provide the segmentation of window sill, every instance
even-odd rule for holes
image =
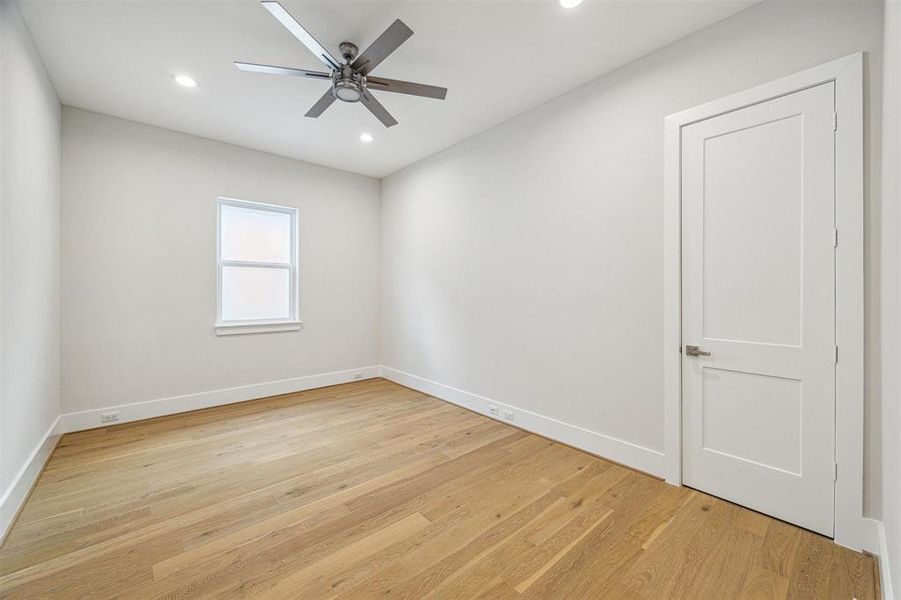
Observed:
[[[280,321],[278,322],[246,323],[222,323],[215,325],[215,331],[218,336],[282,332],[293,331],[297,331],[301,329],[302,321]]]

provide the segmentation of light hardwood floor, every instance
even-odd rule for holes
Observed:
[[[391,598],[706,599],[792,598],[876,600],[874,560],[834,545],[830,540],[693,490],[671,487],[651,477],[502,424],[383,380],[372,380],[64,436],[0,552],[0,595],[4,598]]]

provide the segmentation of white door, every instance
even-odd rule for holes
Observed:
[[[682,129],[683,478],[684,484],[832,537],[834,512],[835,331],[834,244],[834,84],[828,83],[692,124]],[[710,355],[690,355],[689,344]]]

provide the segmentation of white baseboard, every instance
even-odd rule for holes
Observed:
[[[664,477],[664,453],[637,445],[527,410],[490,399],[389,367],[381,366],[381,376],[387,379],[492,418],[488,411],[488,405],[498,406],[502,410],[512,410],[516,418],[511,424],[549,438],[575,447],[658,477]]]
[[[24,502],[61,437],[61,417],[57,416],[29,457],[0,499],[0,546],[2,544]]]
[[[883,600],[898,600],[894,594],[893,581],[892,583],[890,564],[891,564],[884,525],[882,521],[874,521],[878,547],[877,553],[879,566],[880,584]]]
[[[856,537],[860,542],[855,546],[844,546],[856,551],[864,551],[876,555],[880,552],[878,537],[878,528],[883,524],[879,520],[867,517],[861,517],[858,522]],[[836,543],[843,545],[840,540],[836,539]]]
[[[368,366],[359,368],[215,390],[121,405],[111,406],[79,412],[69,413],[62,415],[62,432],[72,432],[105,426],[101,422],[101,413],[119,412],[117,424],[218,406],[260,398],[296,392],[354,381],[374,378],[379,376],[379,366]]]

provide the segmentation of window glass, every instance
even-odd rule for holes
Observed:
[[[291,233],[292,215],[282,212],[252,209],[235,206],[223,205],[221,209],[221,260],[281,263],[291,263]]]
[[[222,321],[249,320],[285,319],[290,318],[289,299],[290,274],[289,269],[249,267],[225,266],[222,271]]]

